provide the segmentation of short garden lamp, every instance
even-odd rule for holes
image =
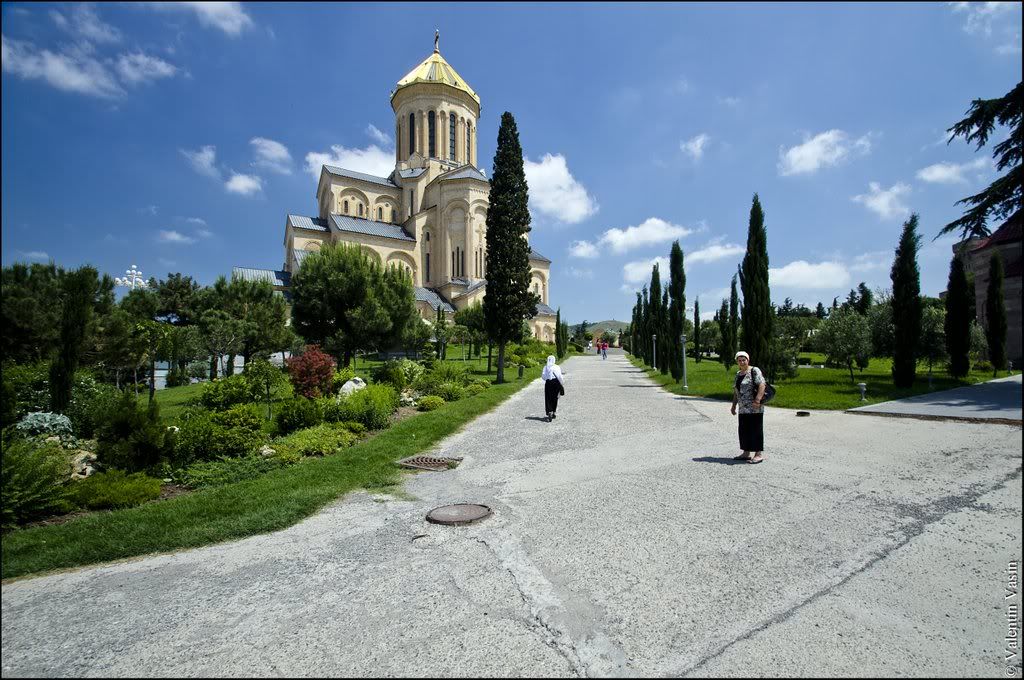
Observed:
[[[656,363],[656,334],[652,334],[652,366],[655,370],[657,368]]]
[[[866,388],[867,384],[862,382],[857,384],[860,390],[861,394],[861,402],[867,401],[865,394],[866,394]]]

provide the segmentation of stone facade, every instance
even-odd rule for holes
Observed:
[[[403,267],[411,274],[421,315],[432,322],[440,305],[448,313],[483,300],[486,288],[486,223],[489,183],[477,166],[477,124],[481,113],[480,98],[442,57],[435,44],[434,53],[399,81],[390,98],[395,118],[396,166],[386,179],[327,165],[321,169],[316,195],[318,212],[316,217],[287,215],[284,233],[285,260],[282,271],[235,268],[233,275],[273,280],[280,291],[287,291],[291,274],[297,270],[306,254],[319,250],[324,243],[354,243],[381,265]],[[541,298],[537,316],[529,321],[535,337],[553,343],[555,335],[555,311],[549,306],[551,261],[530,249],[531,287]]]

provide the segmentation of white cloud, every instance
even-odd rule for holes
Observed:
[[[232,37],[236,37],[253,25],[253,21],[243,8],[240,2],[151,2],[146,4],[149,8],[161,11],[188,11],[194,13],[202,26],[217,28]]]
[[[703,155],[705,146],[709,140],[709,135],[702,133],[684,142],[680,142],[680,149],[691,156],[695,161],[699,161]]]
[[[282,174],[291,174],[292,158],[286,146],[274,140],[260,137],[250,139],[250,144],[254,147],[257,159],[254,165]]]
[[[569,253],[570,257],[574,257],[588,259],[593,259],[599,257],[599,252],[597,247],[593,244],[587,241],[573,241],[569,248]]]
[[[583,186],[568,171],[566,160],[562,155],[545,154],[538,164],[524,157],[524,169],[529,190],[529,202],[532,209],[566,223],[577,223],[595,214],[600,208]]]
[[[32,43],[9,39],[3,35],[0,59],[3,71],[27,79],[39,79],[60,90],[110,99],[122,96],[124,91],[110,72],[102,63],[89,55],[85,49],[74,49],[58,54],[46,49],[39,50]]]
[[[900,201],[901,197],[910,193],[911,189],[908,185],[898,182],[888,189],[883,190],[878,182],[869,182],[869,194],[862,194],[854,196],[851,200],[861,203],[884,219],[894,219],[903,217],[909,214],[909,208]]]
[[[185,221],[192,224],[203,225],[204,227],[207,223],[203,218],[195,217],[189,217],[185,219]]]
[[[569,267],[568,271],[569,275],[574,278],[581,279],[593,279],[593,274],[592,270],[588,269],[580,269],[573,267]]]
[[[842,162],[853,152],[864,154],[871,150],[870,135],[865,135],[851,142],[848,134],[841,130],[833,129],[816,135],[812,138],[805,135],[805,142],[786,150],[780,149],[778,168],[780,175],[785,176],[815,172],[824,167],[835,166]]]
[[[635,261],[627,263],[623,267],[623,275],[624,281],[628,284],[636,284],[636,289],[649,282],[654,264],[658,263],[663,289],[667,285],[668,277],[669,259],[665,257],[658,257],[648,260]]]
[[[32,260],[49,260],[50,256],[46,252],[42,251],[30,251],[26,252],[22,251],[17,251],[27,259]]]
[[[638,226],[630,226],[625,229],[612,228],[606,231],[599,240],[599,244],[608,246],[616,253],[623,253],[636,248],[664,243],[689,235],[694,231],[679,225],[673,224],[659,218],[650,217]]]
[[[386,147],[389,146],[393,146],[393,141],[389,135],[383,132],[371,124],[368,124],[366,131],[367,135],[376,142]]]
[[[699,250],[689,253],[684,253],[684,262],[689,265],[696,264],[702,262],[711,262],[726,258],[733,257],[745,254],[746,248],[737,244],[726,244],[712,243]]]
[[[966,12],[966,20],[963,28],[967,33],[982,38],[989,44],[995,44],[996,53],[1007,55],[1021,55],[1020,2],[951,2],[954,13]]]
[[[260,192],[262,189],[262,179],[258,176],[233,173],[229,180],[225,183],[225,187],[229,192],[247,196]]]
[[[944,162],[937,163],[924,168],[916,173],[917,178],[930,183],[968,183],[964,173],[971,170],[978,170],[991,166],[991,161],[986,158],[980,158],[971,162],[959,164]]]
[[[159,207],[156,205],[148,205],[144,207],[137,210],[141,214],[147,214],[153,216],[158,215]]]
[[[393,151],[383,149],[376,145],[371,145],[365,149],[353,148],[347,148],[341,145],[331,145],[331,152],[308,152],[305,157],[306,163],[305,170],[313,176],[319,178],[322,165],[332,165],[351,170],[381,177],[387,177],[394,169],[395,164]]]
[[[848,285],[850,281],[850,276],[844,265],[838,262],[824,262],[816,264],[812,264],[802,260],[798,260],[790,263],[781,268],[769,268],[769,285],[787,288],[822,289],[829,289],[841,287]]]
[[[160,243],[183,244],[187,245],[195,243],[197,239],[185,235],[175,230],[160,230],[157,239]]]
[[[722,287],[724,288],[713,289],[699,293],[697,298],[702,302],[705,309],[712,309],[712,314],[720,307],[722,299],[728,299],[731,294],[731,287]]]
[[[189,161],[195,170],[200,174],[220,180],[220,171],[215,167],[216,157],[215,145],[205,145],[196,151],[192,151],[184,149],[178,149]]]
[[[204,228],[196,229],[196,234],[201,238],[209,238],[213,236],[213,232],[209,230]]]
[[[115,43],[121,41],[121,34],[118,29],[102,21],[93,10],[93,6],[87,2],[72,7],[67,16],[56,10],[51,10],[49,14],[59,28],[91,42],[102,43]]]
[[[730,96],[718,96],[718,102],[731,108],[737,108],[742,103],[742,99],[738,97]]]
[[[135,85],[163,78],[171,77],[177,72],[177,68],[171,64],[157,57],[151,57],[139,52],[128,55],[124,54],[120,55],[116,64],[117,71],[125,83]]]
[[[868,271],[879,269],[887,269],[892,263],[893,251],[872,251],[874,252],[864,253],[856,256],[853,261],[848,267],[849,271],[857,272]]]

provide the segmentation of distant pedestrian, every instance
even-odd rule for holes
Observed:
[[[763,399],[767,384],[760,369],[750,365],[749,354],[743,350],[734,355],[739,369],[735,380],[731,413],[737,416],[737,406],[739,406],[738,426],[740,447],[743,452],[740,456],[735,456],[734,460],[745,460],[752,464],[763,462]]]
[[[603,360],[606,360],[607,356],[607,350],[608,346],[607,342],[602,342],[601,348],[601,352]]]
[[[544,381],[545,403],[546,415],[549,423],[555,419],[559,395],[565,395],[564,385],[564,381],[561,369],[556,363],[555,357],[549,355],[541,376]]]

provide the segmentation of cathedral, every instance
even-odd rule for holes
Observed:
[[[379,265],[404,267],[412,277],[417,307],[424,319],[433,320],[439,307],[449,314],[483,300],[486,288],[486,219],[490,183],[477,166],[478,123],[481,112],[481,99],[441,55],[436,34],[434,52],[399,81],[391,94],[391,106],[395,115],[395,169],[385,178],[330,165],[321,167],[316,194],[317,216],[287,214],[284,232],[284,263],[281,271],[235,267],[232,275],[251,280],[267,280],[287,297],[291,275],[298,270],[304,258],[327,243],[356,244]],[[530,248],[531,290],[541,297],[536,316],[528,321],[535,338],[553,343],[555,336],[555,312],[549,305],[550,260]]]

